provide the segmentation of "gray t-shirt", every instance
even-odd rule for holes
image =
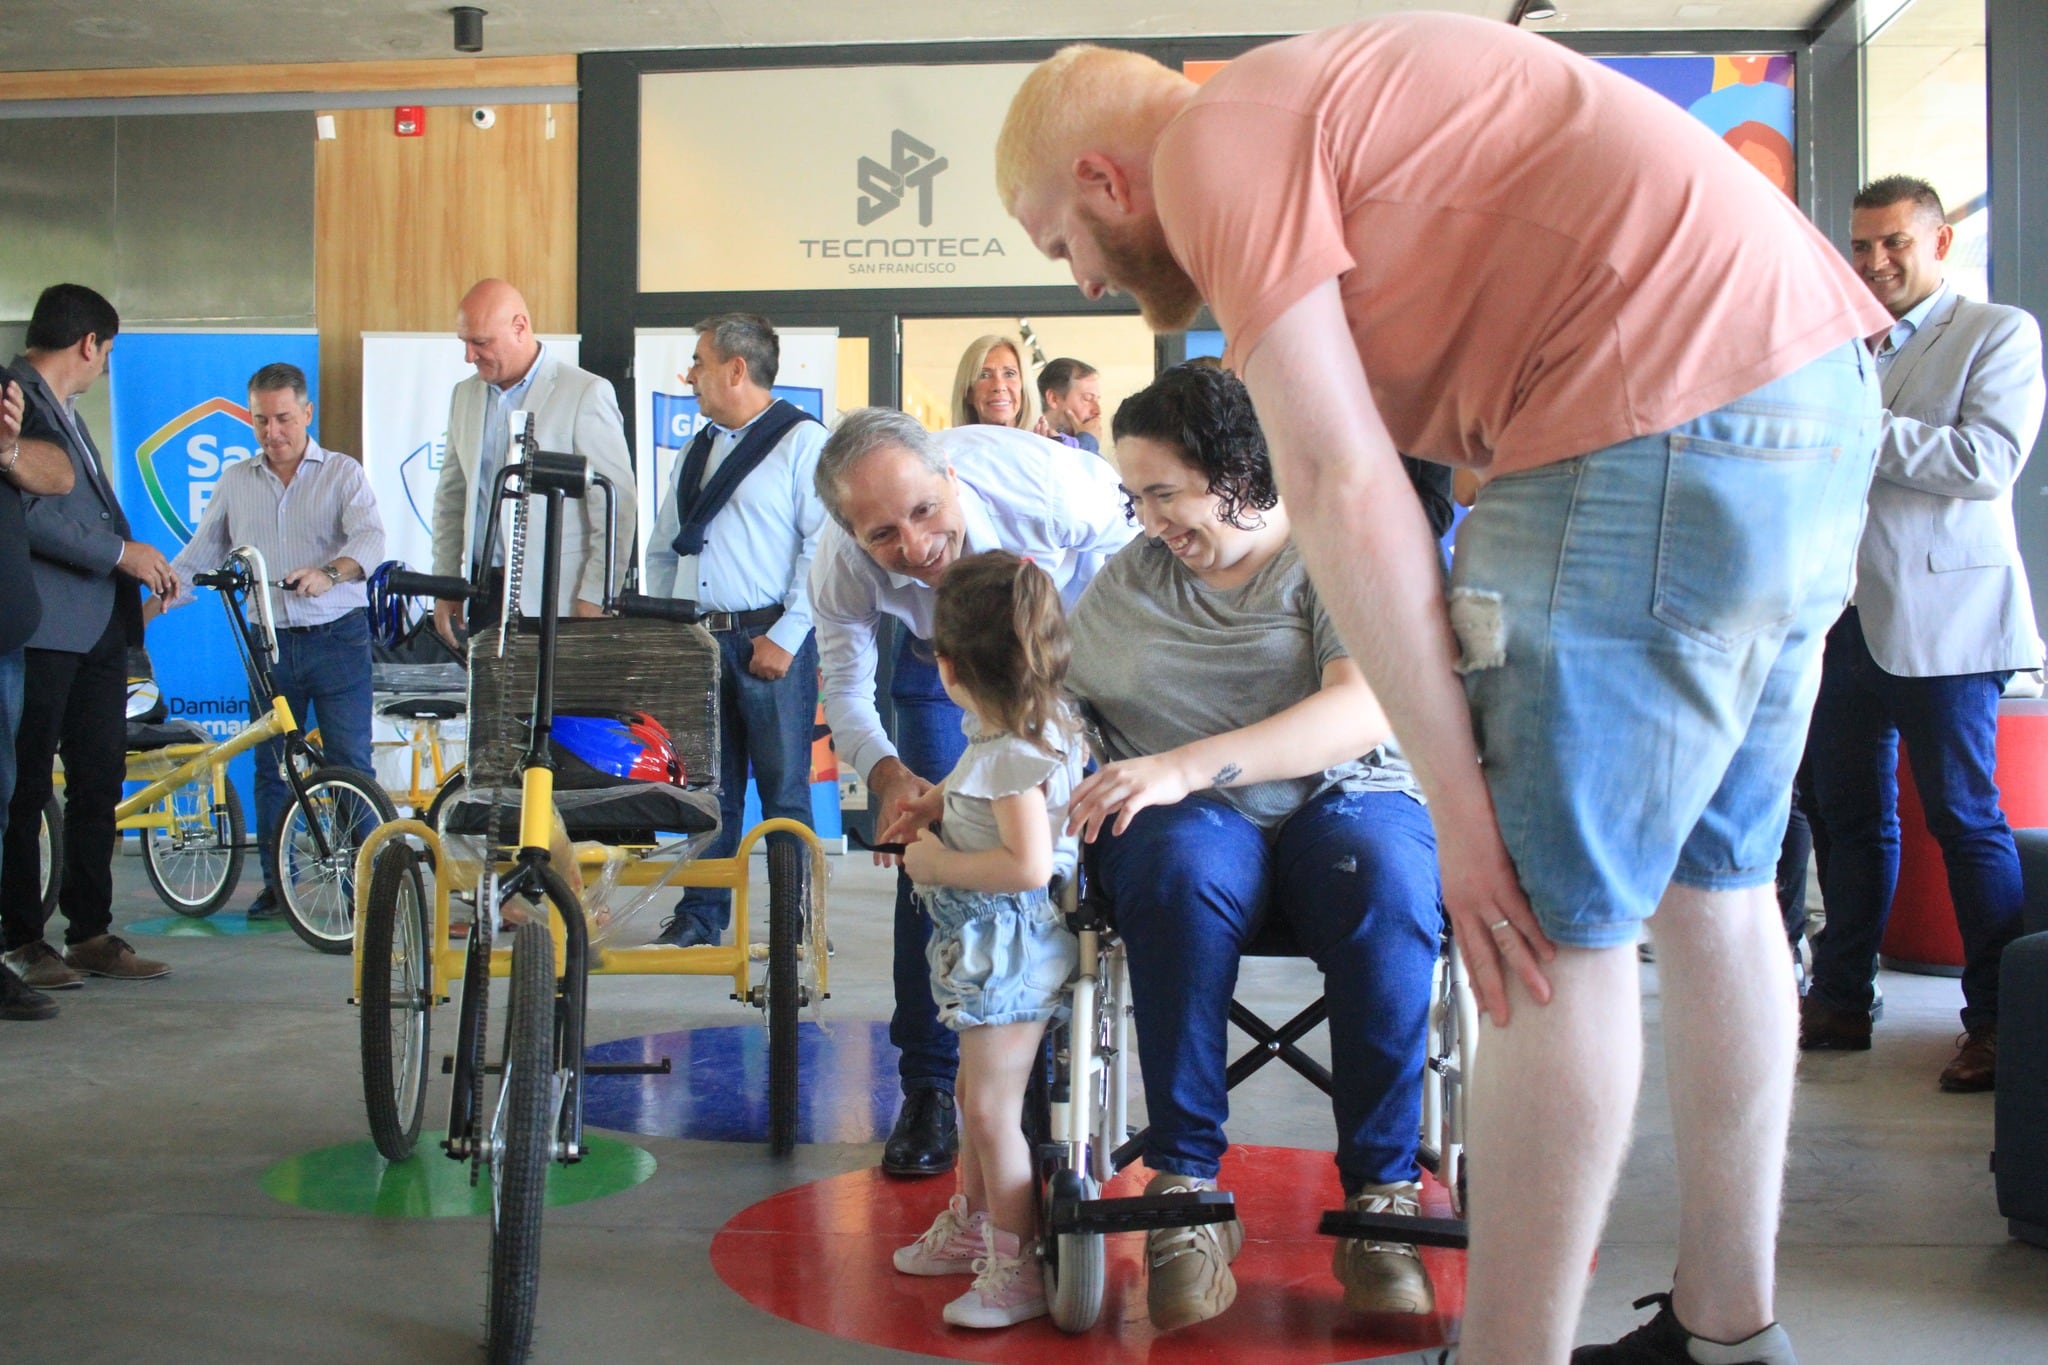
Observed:
[[[945,779],[940,838],[947,848],[964,852],[979,852],[1003,846],[993,807],[996,799],[1035,789],[1044,791],[1053,841],[1055,879],[1070,876],[1078,856],[1078,837],[1065,834],[1068,805],[1084,771],[1085,755],[1080,736],[1062,734],[1057,727],[1048,727],[1045,739],[1053,753],[1009,731],[982,733],[972,712],[961,723],[968,742],[958,763]]]
[[[1159,541],[1143,536],[1127,545],[1099,573],[1073,611],[1069,690],[1084,703],[1102,756],[1110,761],[1152,755],[1262,721],[1321,690],[1323,669],[1333,660],[1348,657],[1291,541],[1248,581],[1232,589],[1212,589],[1189,571]],[[1411,768],[1390,742],[1359,758],[1307,776],[1197,793],[1229,804],[1263,827],[1274,828],[1308,801],[1335,785],[1348,790],[1417,790]]]

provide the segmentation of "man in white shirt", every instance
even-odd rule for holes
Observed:
[[[817,702],[817,651],[812,631],[809,576],[825,514],[815,489],[815,471],[825,427],[771,392],[779,366],[779,338],[765,317],[730,313],[700,321],[689,379],[707,422],[678,462],[675,484],[664,491],[645,561],[645,593],[693,601],[720,647],[720,829],[706,856],[731,857],[741,836],[746,782],[751,767],[764,819],[789,818],[810,826],[810,759]],[[730,921],[730,892],[721,889],[689,888],[660,940],[681,947],[717,942]]]
[[[964,748],[960,709],[944,694],[929,647],[935,588],[960,555],[995,548],[1027,556],[1050,575],[1070,608],[1098,570],[1133,534],[1111,464],[1092,455],[1015,429],[977,424],[932,434],[900,411],[869,407],[846,414],[825,443],[817,468],[817,492],[833,521],[821,537],[810,583],[823,673],[823,701],[840,757],[865,779],[880,829],[892,808],[942,780]],[[890,1025],[905,1101],[884,1153],[884,1171],[899,1175],[935,1175],[952,1169],[958,1147],[952,1094],[958,1039],[938,1021],[925,954],[930,924],[914,903],[907,877],[899,875],[894,946],[895,1011]],[[881,723],[875,692],[884,617],[901,623],[889,692],[897,715],[893,742]]]

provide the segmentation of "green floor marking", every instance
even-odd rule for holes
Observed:
[[[448,1159],[439,1146],[444,1132],[422,1132],[413,1156],[401,1163],[388,1162],[368,1140],[319,1149],[281,1162],[264,1173],[261,1182],[264,1191],[281,1202],[316,1211],[385,1217],[428,1218],[488,1215],[491,1206],[487,1173],[473,1189],[469,1183],[470,1163]],[[574,1166],[551,1163],[547,1170],[546,1205],[559,1206],[605,1197],[641,1184],[653,1174],[657,1164],[653,1154],[615,1139],[586,1135],[586,1156]]]
[[[254,935],[289,932],[290,926],[284,918],[250,921],[242,911],[203,917],[176,915],[135,922],[126,926],[123,932],[139,936],[194,937]]]

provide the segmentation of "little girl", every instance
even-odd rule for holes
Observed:
[[[960,1189],[924,1236],[894,1254],[896,1269],[915,1276],[975,1272],[972,1288],[944,1308],[944,1321],[965,1327],[1000,1328],[1047,1313],[1036,1233],[1032,1156],[1020,1127],[1024,1097],[1046,1023],[1061,1007],[1061,994],[1076,964],[1077,945],[1048,895],[1049,882],[1072,874],[1078,844],[1063,834],[1071,791],[1083,773],[1084,751],[1078,724],[1060,695],[1070,649],[1058,592],[1044,571],[1010,553],[990,552],[963,557],[948,570],[937,591],[932,642],[942,683],[963,710],[968,746],[945,782],[916,800],[882,832],[884,841],[910,841],[902,862],[935,926],[927,949],[939,1017],[961,1035],[956,1100],[961,1118]]]

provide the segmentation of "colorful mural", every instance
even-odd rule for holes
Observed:
[[[1771,55],[1606,57],[1595,60],[1670,99],[1699,119],[1789,196],[1796,191],[1793,61],[1787,53]]]

